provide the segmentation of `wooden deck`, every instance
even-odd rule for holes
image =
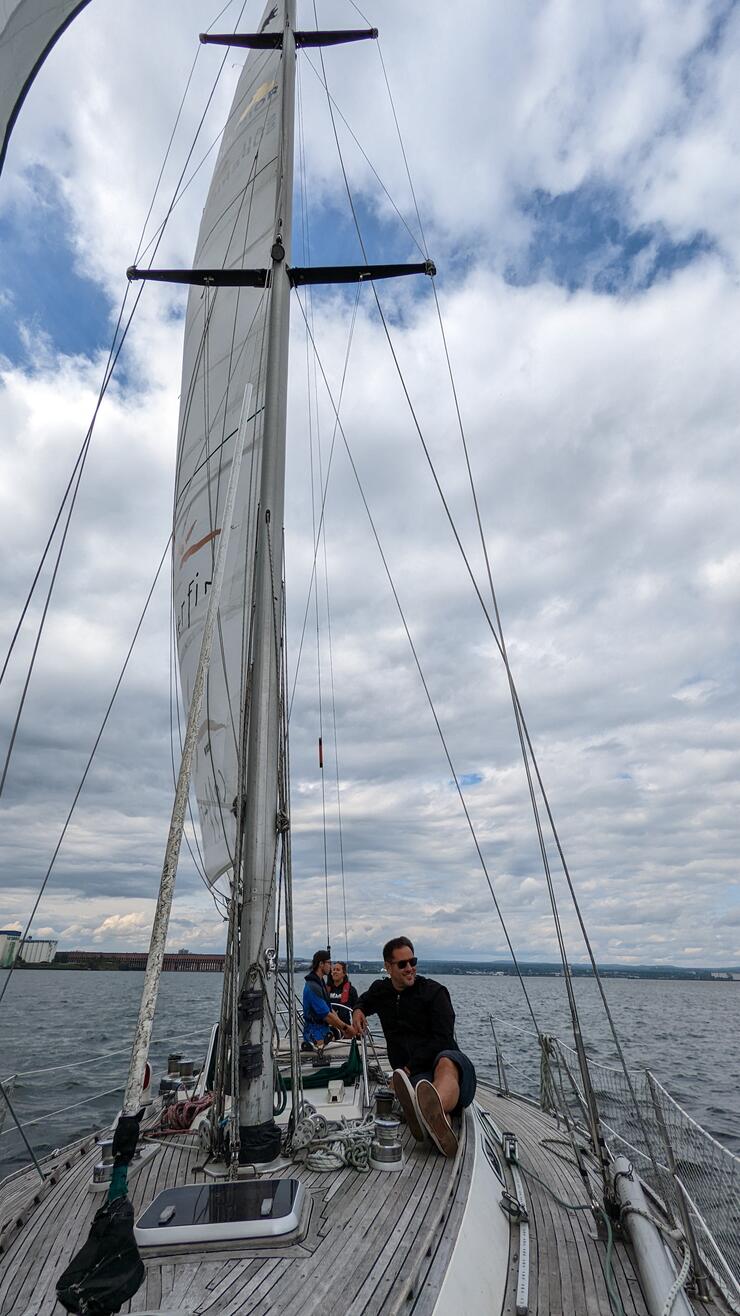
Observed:
[[[342,1316],[378,1316],[401,1310],[428,1316],[432,1309],[424,1296],[424,1276],[442,1267],[461,1213],[453,1210],[459,1186],[464,1193],[474,1146],[466,1120],[462,1126],[460,1151],[455,1162],[443,1159],[429,1144],[419,1145],[404,1131],[405,1168],[401,1174],[362,1173],[349,1169],[321,1174],[290,1165],[279,1173],[299,1175],[311,1200],[301,1237],[285,1245],[216,1244],[186,1253],[179,1247],[141,1250],[146,1266],[146,1281],[124,1312],[157,1310],[217,1316],[262,1316],[269,1312],[323,1313],[328,1302],[334,1306],[340,1293]],[[56,1280],[87,1235],[93,1215],[105,1198],[89,1190],[91,1171],[98,1154],[94,1148],[58,1164],[55,1182],[43,1187],[25,1172],[5,1187],[0,1204],[0,1228],[4,1242],[0,1263],[0,1316],[45,1316],[63,1312],[55,1297]],[[204,1157],[188,1138],[175,1137],[140,1171],[131,1188],[136,1215],[163,1187],[203,1180],[197,1169]]]
[[[474,1109],[465,1114],[457,1160],[448,1162],[427,1144],[418,1145],[404,1132],[405,1165],[402,1174],[361,1173],[348,1169],[324,1174],[289,1165],[279,1173],[299,1175],[310,1199],[296,1238],[272,1245],[218,1244],[187,1251],[180,1247],[143,1250],[147,1279],[124,1312],[161,1311],[199,1316],[247,1316],[298,1312],[323,1316],[328,1306],[343,1316],[432,1316],[467,1204],[475,1150],[475,1121],[481,1119]],[[591,1213],[568,1211],[554,1199],[585,1204],[586,1193],[565,1135],[552,1118],[521,1099],[503,1096],[481,1083],[477,1101],[498,1127],[518,1134],[530,1233],[528,1316],[613,1316],[605,1279],[606,1243],[598,1238]],[[28,1170],[5,1182],[0,1192],[0,1316],[55,1316],[62,1311],[55,1298],[55,1281],[87,1235],[93,1215],[105,1197],[90,1191],[91,1170],[99,1152],[89,1138],[44,1163],[51,1176],[43,1186]],[[132,1197],[137,1214],[163,1187],[202,1180],[202,1152],[179,1134],[165,1145],[132,1182]],[[626,1316],[648,1316],[628,1245],[616,1239],[612,1271]],[[519,1234],[516,1225],[511,1232],[508,1290],[500,1316],[515,1316]],[[718,1302],[696,1308],[710,1316],[727,1316],[727,1307]],[[440,1316],[449,1316],[449,1300]]]
[[[594,1219],[589,1211],[569,1211],[555,1200],[582,1205],[589,1201],[565,1129],[558,1127],[554,1119],[526,1101],[501,1094],[488,1085],[478,1085],[477,1102],[492,1116],[500,1131],[507,1130],[517,1134],[530,1230],[529,1316],[614,1316],[606,1284],[606,1242],[598,1238]],[[649,1316],[641,1286],[633,1265],[631,1248],[617,1235],[613,1252],[613,1278],[626,1316]],[[695,1306],[697,1311],[712,1316],[728,1316],[729,1309],[719,1300]],[[506,1299],[505,1316],[514,1316],[516,1305],[513,1294]]]

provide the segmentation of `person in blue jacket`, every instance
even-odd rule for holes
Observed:
[[[320,1048],[337,1036],[351,1038],[355,1036],[355,1030],[353,1026],[340,1018],[338,1014],[333,1010],[326,979],[331,969],[331,960],[328,951],[320,950],[313,954],[311,971],[306,975],[303,996],[304,1027],[303,1032],[304,1049]]]

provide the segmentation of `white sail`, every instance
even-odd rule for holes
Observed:
[[[9,138],[21,105],[38,70],[49,51],[63,31],[89,0],[0,0],[0,171],[4,161]]]
[[[186,320],[174,514],[174,592],[177,639],[183,697],[189,709],[235,438],[240,422],[248,427],[215,639],[197,745],[193,777],[199,813],[205,869],[211,883],[231,867],[234,853],[237,762],[243,672],[251,607],[254,525],[260,473],[266,317],[269,295],[267,288],[191,287]],[[202,220],[194,262],[194,269],[268,269],[278,206],[278,151],[280,127],[279,50],[250,51],[237,87]],[[282,30],[282,5],[267,6],[259,31]],[[242,416],[245,395],[249,400]]]

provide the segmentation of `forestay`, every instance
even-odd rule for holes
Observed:
[[[184,703],[190,705],[236,433],[241,422],[247,425],[243,462],[224,578],[219,617],[193,771],[207,877],[212,883],[233,865],[242,672],[247,669],[254,560],[254,526],[260,476],[266,328],[269,288],[192,286],[189,297],[185,333],[174,515],[174,591],[175,621]],[[241,75],[223,139],[202,220],[194,263],[196,269],[269,269],[279,207],[277,166],[280,126],[279,49],[250,51]],[[259,31],[279,31],[280,6],[267,5]],[[242,417],[242,399],[251,384],[250,411]]]
[[[89,0],[0,0],[0,170],[4,163],[9,137],[23,101],[35,76],[49,51],[63,31]]]

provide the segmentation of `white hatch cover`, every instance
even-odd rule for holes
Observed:
[[[193,1184],[166,1189],[158,1195],[137,1220],[134,1231],[136,1242],[142,1247],[168,1244],[273,1238],[295,1232],[298,1228],[305,1190],[298,1179],[284,1178],[218,1183]]]

